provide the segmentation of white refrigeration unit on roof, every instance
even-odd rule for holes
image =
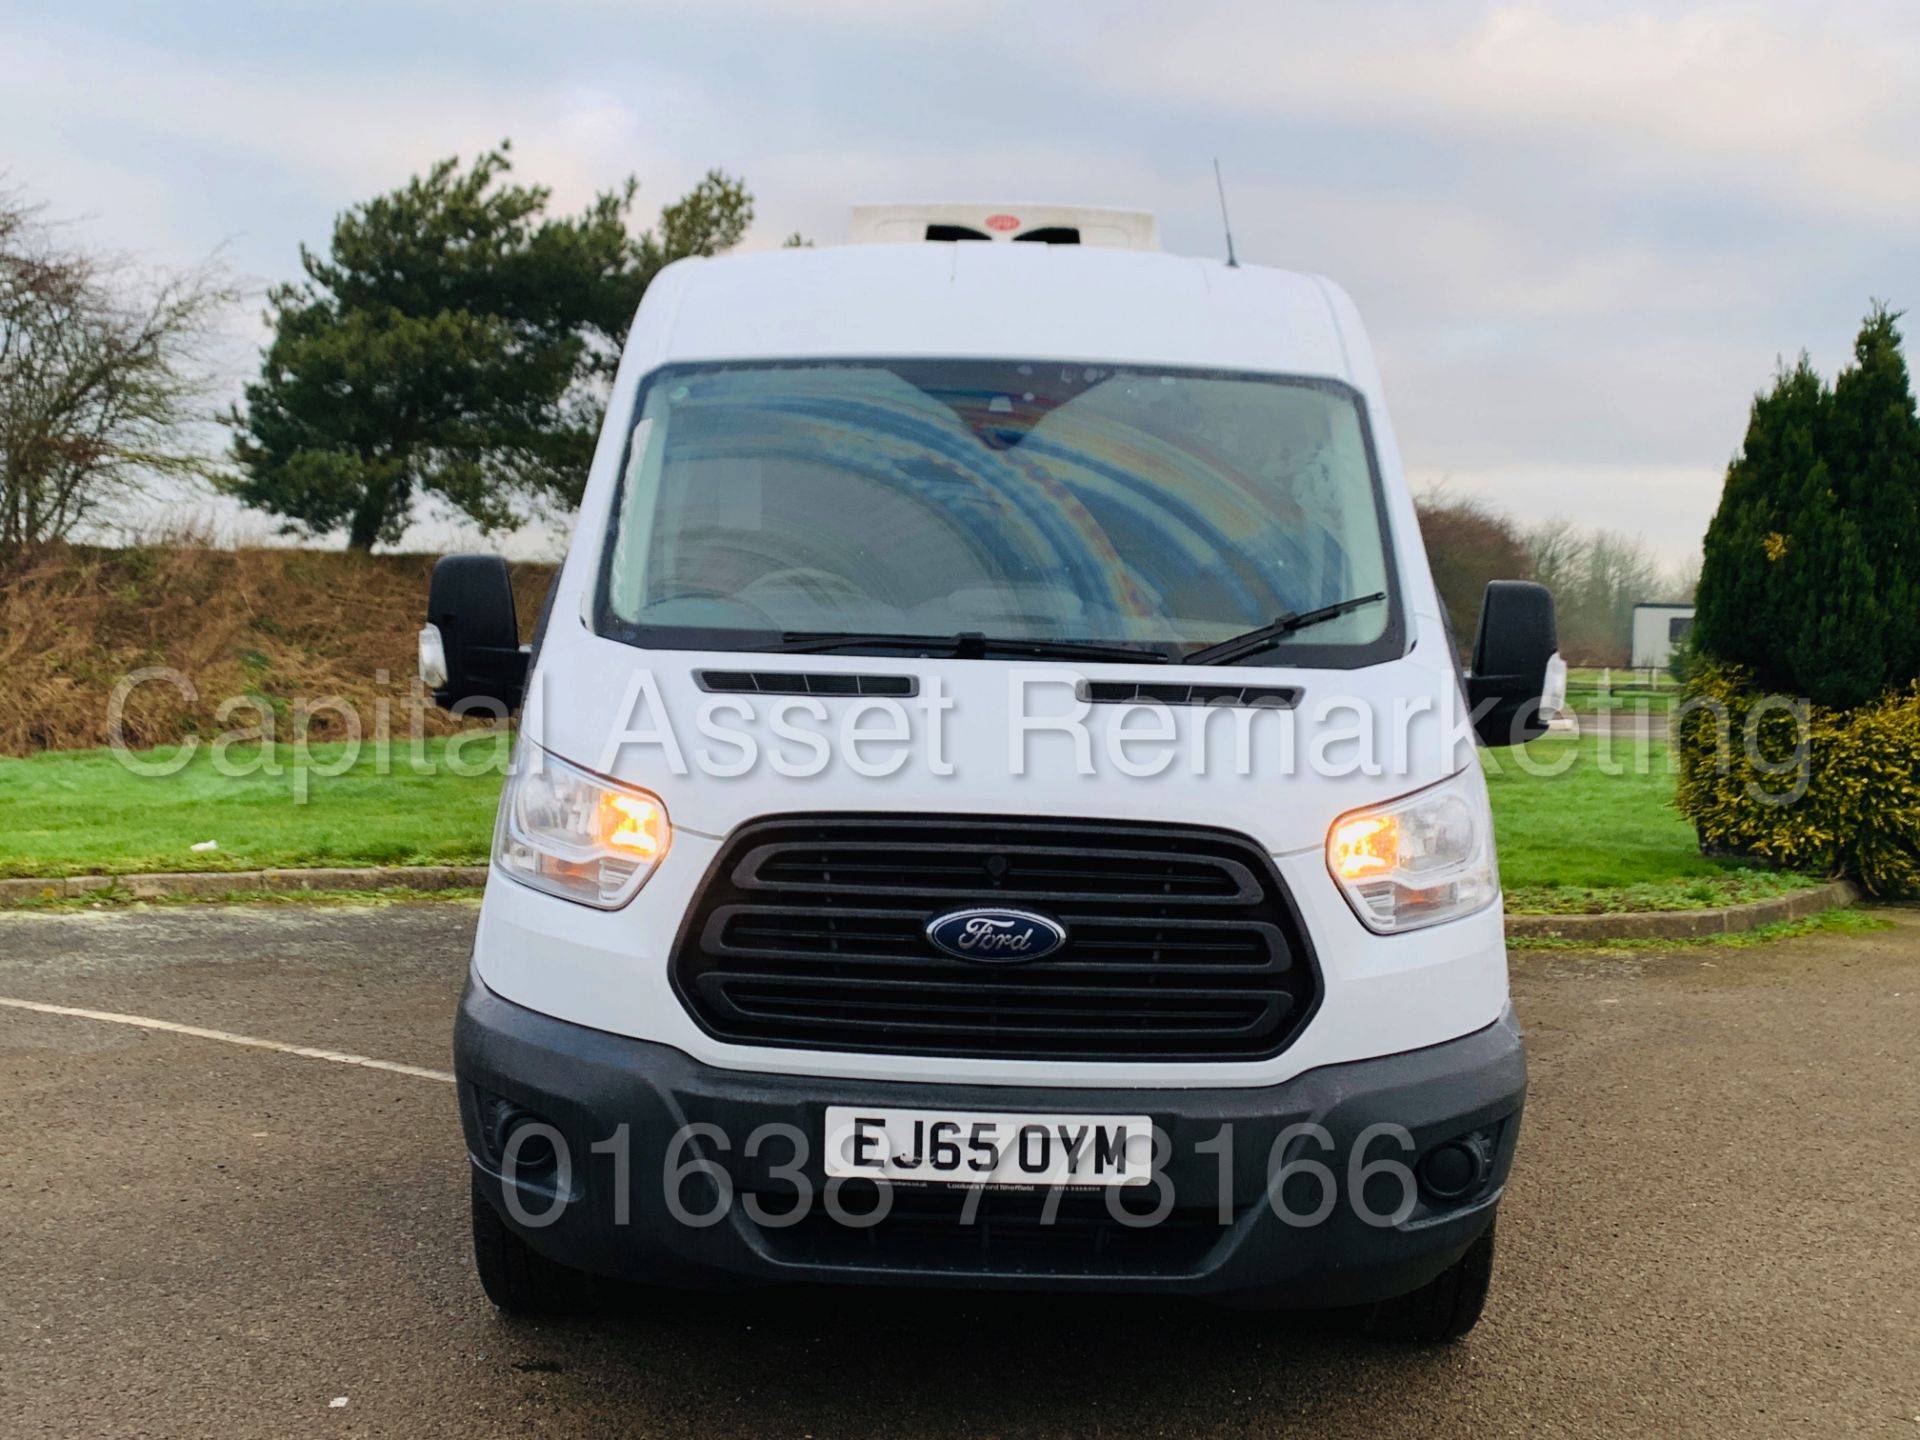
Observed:
[[[922,241],[987,241],[1059,244],[1152,251],[1160,249],[1157,222],[1152,212],[1087,206],[908,202],[853,206],[850,239],[855,243],[898,243]]]

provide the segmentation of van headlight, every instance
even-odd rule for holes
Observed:
[[[1462,917],[1489,906],[1500,893],[1489,812],[1468,771],[1459,776],[1390,804],[1341,816],[1331,827],[1326,845],[1330,871],[1359,918],[1373,932],[1395,933]]]
[[[664,804],[655,795],[599,778],[523,741],[503,790],[493,852],[494,863],[512,878],[547,893],[603,909],[616,909],[628,902],[655,869],[670,845],[671,827]]]

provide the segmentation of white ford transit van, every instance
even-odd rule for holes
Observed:
[[[1349,298],[1323,278],[1114,247],[902,242],[681,261],[658,276],[633,323],[573,538],[530,647],[522,647],[502,561],[450,556],[434,574],[422,663],[442,705],[521,715],[455,1045],[481,1282],[505,1310],[567,1304],[595,1277],[708,1289],[796,1282],[1184,1293],[1252,1307],[1343,1307],[1379,1333],[1441,1341],[1470,1329],[1489,1289],[1496,1213],[1517,1142],[1526,1071],[1509,997],[1495,846],[1476,748],[1534,736],[1555,648],[1551,600],[1535,585],[1496,583],[1464,673],[1437,600],[1367,340]]]

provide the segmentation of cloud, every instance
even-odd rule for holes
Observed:
[[[551,184],[562,209],[637,173],[644,216],[717,164],[748,178],[761,216],[748,244],[771,245],[796,228],[824,244],[844,238],[847,205],[870,198],[1059,199],[1157,209],[1169,250],[1221,253],[1209,157],[1224,158],[1242,258],[1331,273],[1354,293],[1373,328],[1408,464],[1490,492],[1523,513],[1568,513],[1690,547],[1773,358],[1807,344],[1830,370],[1872,293],[1907,303],[1920,188],[1920,17],[1909,0],[1748,1],[1742,4],[1378,0],[1349,4],[1187,0],[1174,10],[1133,0],[1018,7],[1005,0],[660,0],[640,14],[620,0],[550,0],[536,12],[504,0],[343,0],[322,9],[205,0],[190,11],[128,6],[112,23],[81,24],[55,0],[17,0],[0,32],[0,122],[13,178],[106,242],[180,264],[237,235],[235,263],[268,279],[292,273],[296,242],[323,243],[332,214],[449,154],[470,155],[511,135],[521,178]]]
[[[220,59],[62,25],[17,29],[0,47],[0,128],[14,135],[41,133],[18,177],[67,208],[125,215],[130,194],[169,215],[170,228],[196,235],[195,249],[204,254],[207,206],[228,206],[226,233],[253,229],[261,197],[255,184],[222,191],[220,179],[245,174],[312,197],[326,211],[395,185],[446,155],[470,157],[511,137],[518,171],[553,188],[559,207],[574,208],[633,173],[644,174],[655,206],[698,178],[673,136],[706,122],[705,92],[670,77],[627,66],[627,94],[536,80],[504,91],[493,77],[397,57],[350,68],[288,54],[266,59]],[[158,154],[175,173],[158,177],[151,166]],[[74,166],[81,166],[85,184],[67,183]]]
[[[1287,119],[1440,132],[1464,139],[1560,148],[1572,164],[1597,159],[1649,176],[1733,184],[1828,211],[1891,223],[1920,219],[1920,155],[1910,141],[1920,129],[1920,49],[1910,24],[1903,32],[1836,15],[1836,7],[1607,10],[1583,19],[1546,7],[1381,6],[1359,25],[1353,8],[1228,2],[1182,6],[1178,25],[1099,28],[1079,56],[1081,73],[1114,94]]]

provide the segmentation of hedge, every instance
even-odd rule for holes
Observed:
[[[1703,848],[1765,858],[1783,867],[1857,879],[1871,894],[1920,895],[1920,683],[1893,690],[1863,705],[1841,709],[1762,692],[1749,669],[1703,662],[1696,665],[1673,717],[1681,770],[1675,803],[1698,828]]]

